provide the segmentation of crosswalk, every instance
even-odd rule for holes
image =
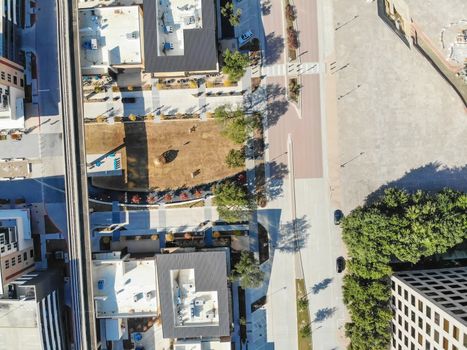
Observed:
[[[319,74],[319,64],[316,62],[305,62],[303,63],[296,63],[280,64],[270,65],[262,67],[262,75],[271,76],[269,77],[276,76],[292,75],[313,74]]]

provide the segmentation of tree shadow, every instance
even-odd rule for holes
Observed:
[[[306,215],[287,222],[281,225],[280,231],[280,235],[276,243],[275,249],[276,249],[282,252],[290,253],[294,253],[298,251],[304,247],[307,241],[309,233],[309,229],[311,226],[308,221]]]
[[[265,163],[256,165],[254,169],[249,171],[254,171],[256,184],[248,183],[249,188],[255,188],[255,191],[254,195],[259,196],[265,196],[267,200],[272,200],[282,195],[283,191],[283,182],[286,175],[288,175],[288,170],[287,166],[283,163],[279,163],[275,161]],[[269,170],[269,177],[266,177],[266,166]]]
[[[312,292],[313,294],[317,294],[322,290],[326,289],[332,281],[334,279],[330,278],[327,278],[316,284],[312,287]]]
[[[271,6],[272,8],[271,0],[266,0],[261,3],[261,12],[263,16],[266,16],[270,14],[271,12]]]
[[[165,151],[162,155],[165,159],[166,163],[169,163],[175,160],[177,156],[179,151],[174,149],[172,149]]]
[[[336,309],[336,307],[330,308],[326,307],[328,308],[323,308],[318,310],[315,314],[315,318],[314,318],[313,322],[321,322],[329,318],[335,313]]]
[[[281,56],[284,49],[284,39],[280,36],[276,36],[274,32],[272,32],[265,36],[265,44],[266,48],[265,49],[266,53],[265,58],[265,65],[271,65],[277,62]]]
[[[367,196],[365,202],[370,205],[379,199],[383,195],[385,190],[392,187],[406,190],[410,192],[413,192],[420,189],[427,191],[439,191],[447,187],[456,190],[466,192],[467,190],[467,166],[450,168],[439,162],[431,162],[421,167],[408,171],[405,175],[382,186]]]

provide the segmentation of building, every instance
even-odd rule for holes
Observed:
[[[467,349],[467,267],[399,272],[392,277],[392,305],[394,312],[392,324],[393,332],[392,345],[391,349],[398,350],[402,349],[455,350]]]
[[[79,16],[80,40],[80,60],[82,75],[108,74],[109,69],[115,73],[120,69],[136,68],[141,69],[144,67],[143,55],[143,18],[142,11],[140,6],[133,6],[102,7],[89,9],[79,9]]]
[[[42,271],[25,274],[10,285],[10,295],[0,298],[0,336],[1,340],[0,349],[43,350],[54,349],[58,350],[67,349],[64,334],[62,304],[62,291],[63,279],[57,271]]]
[[[156,76],[165,76],[214,72],[218,72],[218,54],[216,38],[216,25],[215,2],[211,0],[144,0],[143,5],[144,11],[145,71],[155,73]]]
[[[35,269],[33,242],[31,234],[30,214],[28,209],[11,209],[7,210],[0,210],[0,289],[0,294],[9,294],[9,284],[19,278],[24,274],[31,272]]]
[[[0,57],[0,130],[5,129],[24,129],[24,99],[25,95],[24,88],[24,69],[19,65],[3,57]]]
[[[24,3],[12,0],[1,0],[0,17],[0,57],[5,58],[11,61],[18,62],[20,61],[19,55],[20,47],[20,40],[18,30],[23,26],[22,19],[24,17]]]
[[[126,248],[119,251],[93,253],[92,283],[95,306],[95,314],[98,321],[101,349],[120,348],[126,344],[147,349],[170,347],[170,343],[176,344],[176,349],[223,350],[230,349],[230,301],[227,284],[227,256],[225,251],[203,252],[186,252],[166,254],[129,254]]]
[[[185,339],[190,338],[218,338],[230,336],[230,323],[229,294],[227,284],[227,276],[226,253],[222,251],[205,251],[201,252],[162,254],[156,256],[160,298],[163,334],[165,338]]]

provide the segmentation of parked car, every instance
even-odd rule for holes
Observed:
[[[340,225],[344,216],[343,212],[340,210],[338,209],[334,211],[334,224],[336,225]]]
[[[134,97],[124,97],[120,100],[122,100],[122,103],[134,103],[136,102],[136,98]]]
[[[244,33],[238,38],[238,42],[239,46],[240,47],[249,41],[253,36],[253,32],[250,30],[248,30],[248,31]]]
[[[336,267],[337,273],[340,273],[345,270],[345,268],[346,262],[344,257],[341,256],[336,259]]]

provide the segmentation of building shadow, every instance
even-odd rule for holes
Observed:
[[[124,124],[124,133],[126,149],[127,167],[126,180],[128,190],[145,190],[149,188],[149,166],[148,143],[146,124],[143,122],[129,122]]]
[[[467,192],[467,166],[453,168],[449,168],[439,162],[432,162],[416,169],[412,169],[399,179],[391,181],[377,189],[366,198],[366,204],[371,204],[378,200],[383,195],[385,190],[393,187],[406,190],[412,192],[417,190],[434,191],[439,191],[446,187],[460,191]]]
[[[395,33],[408,48],[410,48],[410,44],[406,37],[404,33],[399,30],[394,22],[390,20],[386,11],[385,2],[384,0],[377,0],[377,11],[378,15],[385,24]]]

